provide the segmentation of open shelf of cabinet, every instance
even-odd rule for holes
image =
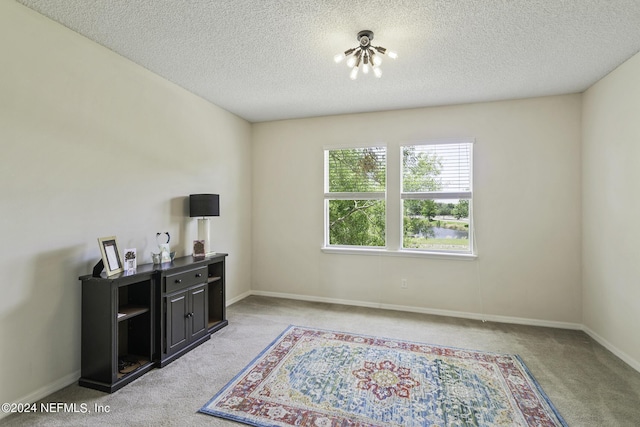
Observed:
[[[208,332],[212,333],[220,329],[228,324],[226,317],[225,275],[225,258],[226,254],[220,254],[221,256],[212,259],[208,265],[208,277],[207,281],[208,291]]]
[[[141,306],[130,305],[126,306],[119,307],[118,312],[118,319],[117,317],[118,322],[124,321],[141,314],[145,313],[149,311],[149,307]]]
[[[154,292],[153,269],[143,268],[133,275],[118,274],[110,277],[82,276],[82,315],[81,372],[80,385],[108,392],[113,392],[139,377],[154,367]]]

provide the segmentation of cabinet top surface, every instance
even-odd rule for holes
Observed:
[[[196,258],[192,256],[186,256],[174,259],[173,262],[154,265],[156,266],[156,271],[161,271],[161,272],[183,267],[206,265],[216,262],[222,261],[228,254],[224,253],[215,253],[217,254],[206,257],[202,257]]]
[[[223,261],[228,254],[226,253],[218,253],[204,258],[196,258],[192,256],[186,256],[177,258],[170,262],[159,264],[144,264],[140,265],[136,268],[135,273],[131,273],[123,272],[107,277],[104,271],[100,277],[93,277],[91,274],[82,276],[79,279],[84,281],[89,280],[100,280],[113,281],[125,279],[142,279],[150,278],[153,273],[160,272],[164,272],[186,267],[193,266],[207,265],[216,262]]]

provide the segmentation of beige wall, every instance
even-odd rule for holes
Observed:
[[[155,232],[171,232],[173,248],[181,255],[190,254],[189,248],[197,232],[196,221],[186,217],[185,199],[190,193],[213,192],[221,194],[221,217],[212,219],[214,249],[230,253],[227,266],[229,299],[245,294],[250,287],[250,213],[251,209],[250,154],[251,124],[201,99],[100,46],[12,1],[0,1],[0,234],[2,242],[0,300],[0,402],[22,402],[75,381],[80,375],[80,275],[87,274],[100,256],[96,238],[116,234],[120,247],[136,247],[143,263],[150,261],[149,253],[155,250]]]
[[[640,325],[640,230],[637,223],[640,216],[639,184],[640,180],[640,78],[640,53],[630,59],[584,93],[583,110],[583,261],[584,324],[588,332],[629,364],[640,370],[640,335],[637,330]]]
[[[474,317],[573,327],[579,327],[582,316],[580,273],[581,257],[580,135],[581,95],[569,95],[524,100],[272,122],[253,125],[253,241],[252,288],[255,292],[406,309],[429,312],[442,312]],[[392,152],[403,142],[440,137],[475,137],[474,158],[474,215],[478,255],[476,261],[467,261],[404,257],[331,254],[320,252],[323,241],[323,146],[384,142]],[[399,288],[403,278],[408,280],[408,290]]]

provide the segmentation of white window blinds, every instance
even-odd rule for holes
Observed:
[[[326,172],[325,197],[337,198],[348,197],[352,199],[355,193],[367,198],[373,197],[378,199],[386,191],[386,147],[370,147],[366,148],[358,148],[325,150],[325,164],[328,170]]]
[[[402,198],[434,198],[446,194],[450,197],[462,198],[469,197],[471,193],[471,157],[472,143],[465,142],[463,143],[440,143],[424,145],[414,145],[402,147],[403,164],[402,179]]]

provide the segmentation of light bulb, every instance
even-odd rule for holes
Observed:
[[[357,78],[358,72],[358,68],[356,67],[354,67],[351,72],[350,74],[350,78],[353,80],[355,80]]]
[[[343,54],[338,54],[334,56],[334,60],[336,63],[340,63],[345,57],[345,55]]]
[[[381,65],[382,61],[381,57],[379,55],[375,55],[374,57],[373,55],[373,61],[374,65],[378,66]]]
[[[368,74],[369,70],[369,65],[365,63],[363,66],[363,72],[364,74]]]
[[[355,64],[356,60],[356,57],[354,56],[350,56],[346,63],[348,67],[352,68]]]
[[[397,53],[392,51],[388,51],[387,54],[390,58],[395,59],[396,59],[398,55],[397,54]]]
[[[373,69],[374,75],[378,78],[380,78],[382,74],[382,73],[381,69],[378,67],[374,67]]]

